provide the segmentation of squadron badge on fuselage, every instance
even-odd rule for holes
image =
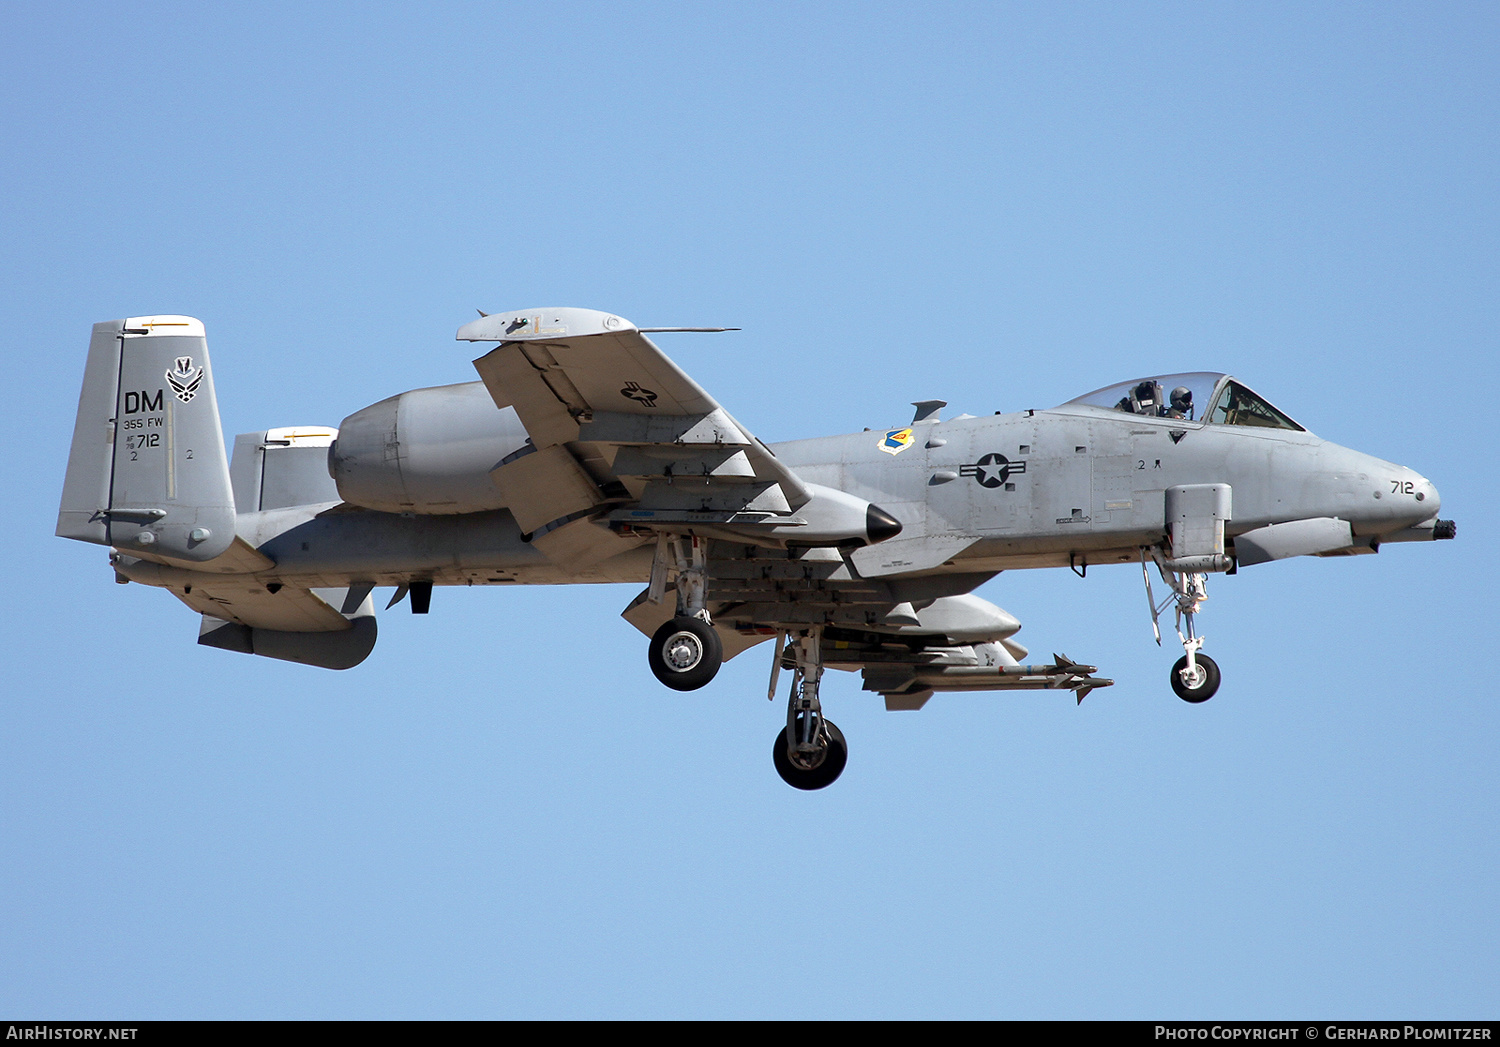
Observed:
[[[881,439],[878,445],[880,450],[893,455],[898,454],[910,446],[914,441],[913,431],[911,427],[904,428],[887,431]]]

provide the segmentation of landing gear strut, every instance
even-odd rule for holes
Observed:
[[[1155,600],[1146,563],[1146,550],[1142,549],[1142,568],[1157,644],[1162,642],[1159,617],[1166,607],[1175,603],[1175,622],[1177,632],[1186,654],[1174,664],[1170,677],[1170,683],[1175,693],[1185,701],[1197,704],[1214,697],[1221,680],[1220,670],[1212,658],[1200,653],[1205,637],[1195,634],[1195,617],[1206,598],[1206,573],[1182,572],[1172,569],[1157,550],[1150,551],[1163,580],[1171,589],[1171,593],[1159,603]]]
[[[778,773],[789,785],[802,790],[817,790],[832,784],[841,774],[847,762],[847,743],[838,728],[822,716],[819,688],[823,668],[821,658],[821,628],[815,627],[799,634],[792,647],[795,664],[793,680],[788,697],[788,723],[777,737],[773,752],[773,760]]]
[[[706,603],[706,559],[703,541],[699,537],[661,535],[651,579],[651,591],[658,602],[664,593],[666,573],[670,565],[676,568],[677,615],[655,631],[648,649],[648,662],[653,673],[665,686],[682,691],[696,690],[708,684],[718,672],[723,660],[722,641],[712,626]]]

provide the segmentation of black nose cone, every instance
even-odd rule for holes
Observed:
[[[866,526],[868,539],[872,544],[881,542],[896,536],[904,529],[900,521],[884,510],[871,503],[867,509],[866,520]]]

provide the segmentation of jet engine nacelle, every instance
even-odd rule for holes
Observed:
[[[505,508],[504,500],[488,474],[508,455],[525,447],[529,437],[513,409],[499,409],[481,382],[411,390],[362,409],[344,420],[329,454],[329,469],[342,500],[378,511],[429,514],[461,514]]]
[[[329,471],[344,502],[379,511],[431,515],[471,513],[509,508],[490,475],[507,457],[526,448],[529,437],[513,408],[498,409],[482,382],[407,391],[360,410],[343,420],[329,452]],[[815,484],[808,486],[815,496],[794,514],[801,523],[771,529],[775,538],[794,546],[865,545],[898,535],[903,525],[886,511],[861,498]]]

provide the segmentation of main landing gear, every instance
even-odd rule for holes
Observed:
[[[1171,588],[1170,594],[1159,603],[1155,600],[1146,563],[1146,550],[1142,549],[1142,568],[1157,644],[1162,642],[1159,620],[1160,613],[1175,602],[1175,622],[1178,635],[1186,653],[1171,669],[1170,680],[1173,691],[1185,701],[1196,704],[1212,699],[1220,684],[1221,674],[1215,660],[1200,652],[1206,638],[1195,634],[1195,616],[1206,598],[1206,574],[1177,571],[1169,567],[1158,550],[1151,550],[1151,554],[1165,583]]]
[[[666,686],[682,692],[701,688],[715,677],[723,660],[722,642],[711,622],[707,607],[705,542],[699,537],[660,534],[647,597],[653,602],[664,600],[668,571],[676,570],[676,615],[657,629],[648,647],[648,662],[655,677]],[[770,695],[773,699],[788,638],[794,678],[788,696],[787,726],[777,736],[773,752],[773,762],[780,777],[796,789],[817,790],[834,783],[847,763],[847,742],[838,727],[823,717],[818,693],[823,669],[821,654],[822,626],[813,626],[791,633],[779,633],[770,682]]]
[[[658,602],[664,594],[668,559],[675,561],[677,602],[676,616],[659,628],[653,636],[648,649],[648,661],[653,674],[666,686],[681,691],[695,690],[704,686],[715,677],[723,661],[722,641],[712,626],[706,604],[706,560],[703,540],[696,537],[664,537],[660,538],[651,580],[651,593]]]
[[[819,688],[823,667],[821,660],[821,628],[813,627],[797,635],[793,642],[794,676],[788,696],[787,726],[778,734],[773,750],[773,761],[778,773],[787,784],[802,790],[817,790],[832,784],[841,774],[847,762],[847,742],[838,727],[823,717],[819,697]],[[773,697],[781,662],[783,637],[778,639],[770,690]]]

